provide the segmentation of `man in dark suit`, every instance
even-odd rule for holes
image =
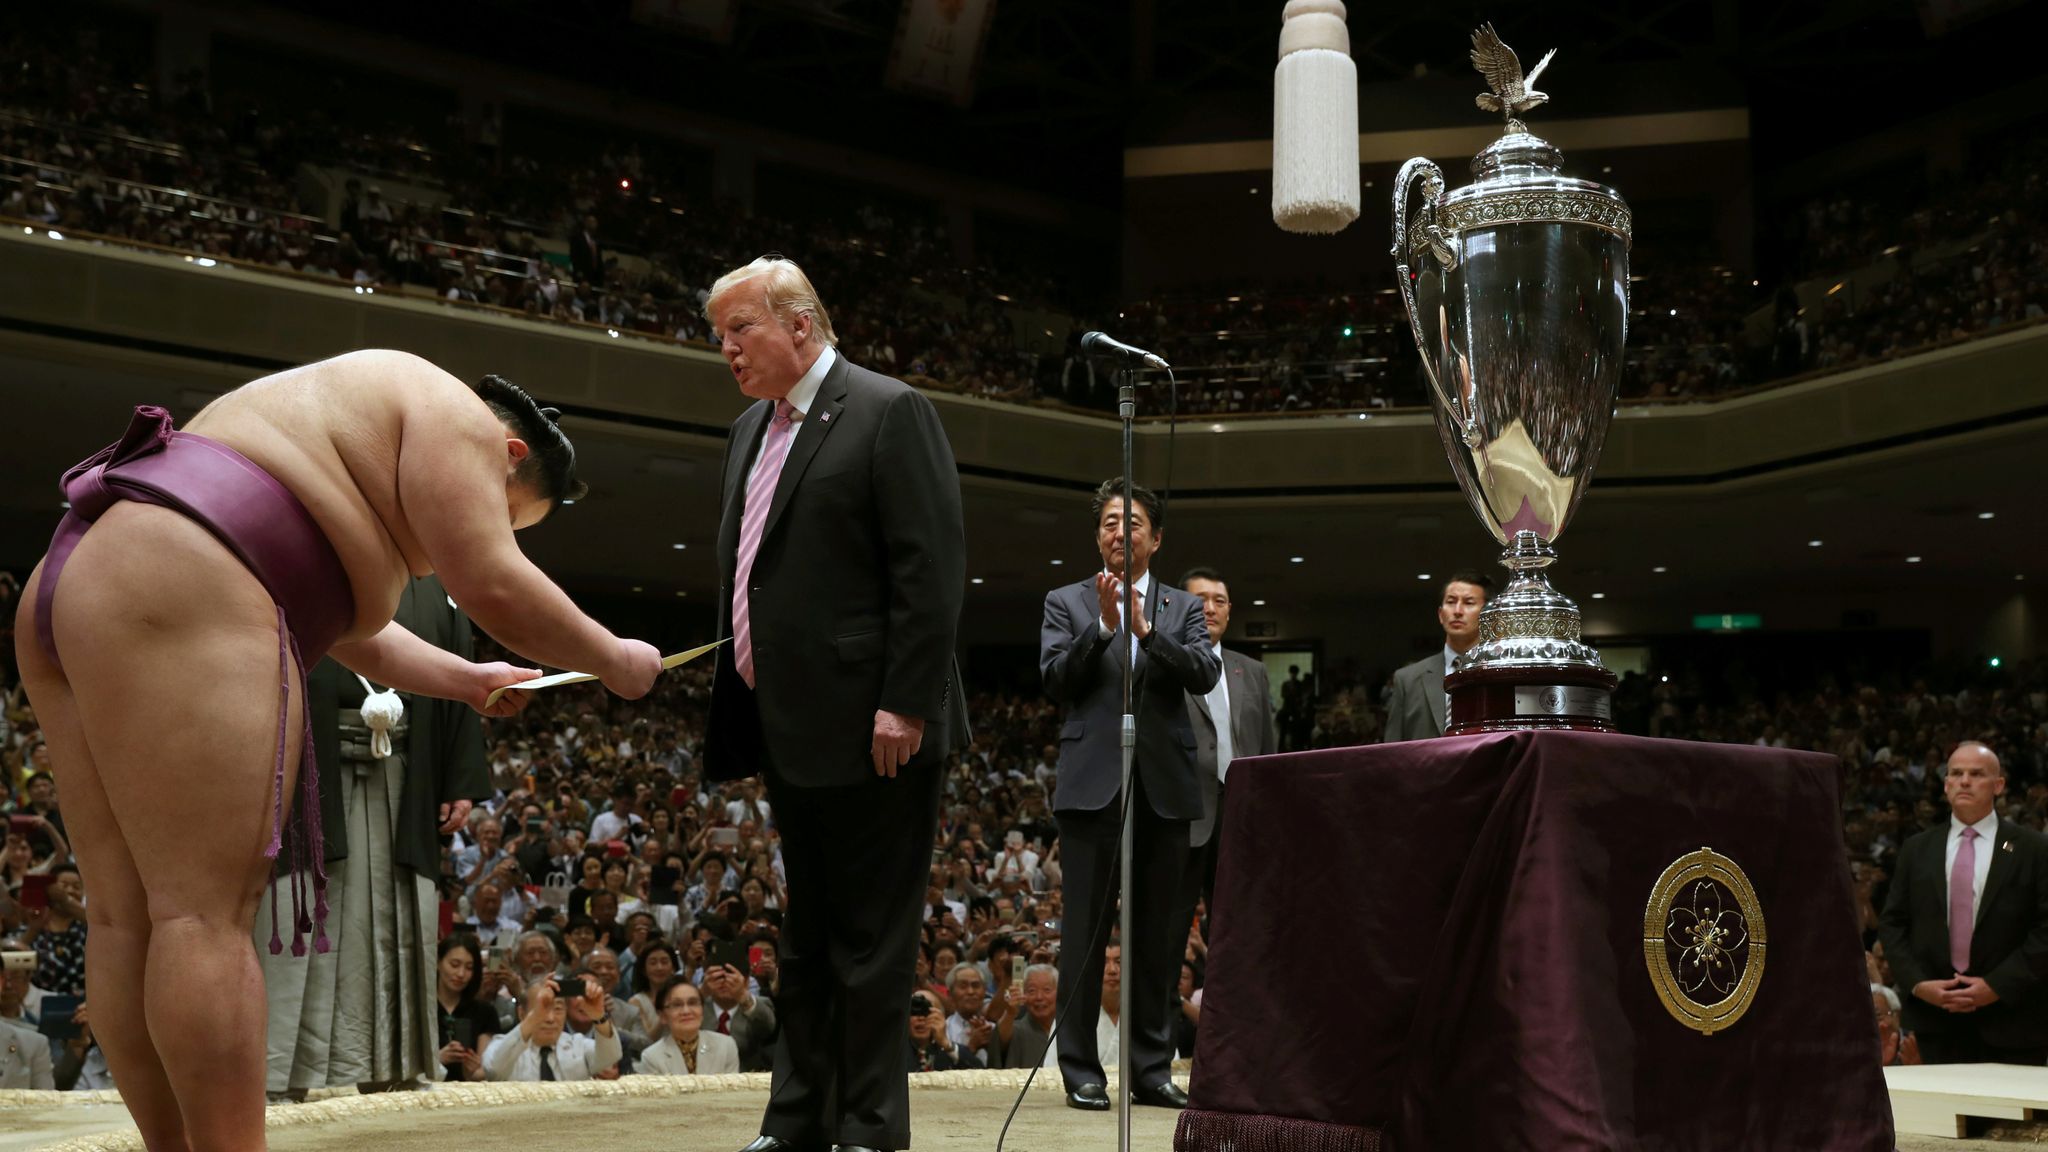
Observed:
[[[582,227],[570,237],[571,266],[578,280],[585,285],[602,288],[607,280],[604,250],[597,234],[598,223],[595,216],[586,216]]]
[[[1195,761],[1203,799],[1203,813],[1190,828],[1191,861],[1183,885],[1181,922],[1190,922],[1197,896],[1213,896],[1213,883],[1220,842],[1224,785],[1233,760],[1277,752],[1268,670],[1260,659],[1222,648],[1221,641],[1230,621],[1231,605],[1227,583],[1216,570],[1200,566],[1182,575],[1182,587],[1201,604],[1209,645],[1221,662],[1222,673],[1207,696],[1187,695],[1187,706],[1196,740]]]
[[[1457,572],[1442,587],[1437,615],[1444,634],[1443,650],[1396,670],[1381,743],[1442,736],[1448,723],[1448,700],[1443,681],[1458,660],[1479,642],[1479,615],[1491,589],[1491,580],[1481,573]]]
[[[791,261],[764,257],[719,279],[705,309],[743,393],[758,400],[733,425],[723,473],[718,614],[734,640],[719,653],[703,759],[710,780],[763,777],[781,839],[791,901],[779,942],[781,1023],[771,1097],[753,1152],[907,1148],[909,1131],[903,1010],[911,991],[944,759],[966,740],[967,721],[953,653],[965,586],[964,531],[956,466],[934,406],[920,392],[840,358],[827,313],[800,269]]]
[[[2004,791],[2005,780],[1998,757],[1982,743],[1965,742],[1949,757],[1944,785],[1952,819],[1910,837],[1900,850],[1881,920],[1880,937],[1902,1000],[1906,1027],[1917,1036],[1926,1063],[2012,1063],[2038,1067],[2048,1061],[2048,994],[2040,986],[2048,970],[2048,838],[1997,816],[1994,799]]]
[[[1132,710],[1138,725],[1130,809],[1135,825],[1132,904],[1133,934],[1125,978],[1133,982],[1130,1056],[1135,1100],[1146,1104],[1183,1107],[1187,1097],[1171,1082],[1172,1037],[1169,1014],[1189,922],[1180,915],[1179,884],[1187,866],[1190,823],[1203,815],[1202,789],[1194,765],[1195,734],[1185,699],[1207,694],[1217,683],[1220,666],[1205,629],[1199,600],[1151,578],[1150,563],[1161,542],[1161,502],[1150,490],[1132,486],[1132,507],[1126,510],[1120,479],[1100,486],[1093,500],[1101,572],[1046,595],[1041,636],[1041,668],[1047,694],[1064,707],[1054,810],[1060,833],[1064,894],[1063,947],[1059,960],[1060,1009],[1059,1060],[1069,1106],[1096,1111],[1110,1107],[1096,1040],[1105,947],[1116,906],[1122,826],[1122,683],[1125,660],[1134,668]],[[1127,590],[1121,580],[1128,546],[1133,585]]]

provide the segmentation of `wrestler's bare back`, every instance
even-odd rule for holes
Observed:
[[[260,378],[217,399],[184,426],[184,430],[218,440],[248,457],[292,491],[306,507],[339,554],[355,594],[355,623],[343,641],[372,636],[391,620],[408,578],[431,573],[433,566],[409,522],[400,495],[400,452],[408,446],[417,451],[445,451],[466,439],[481,439],[484,450],[502,452],[503,432],[495,417],[469,386],[424,359],[402,352],[369,349]],[[502,494],[487,493],[489,514],[504,515]],[[451,411],[471,417],[467,420],[432,415]]]

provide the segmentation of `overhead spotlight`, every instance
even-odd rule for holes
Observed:
[[[1417,576],[1418,581],[1427,581],[1431,579],[1431,573],[1419,573]]]
[[[976,585],[981,585],[985,583],[984,578],[976,577],[971,579],[971,584]]]
[[[1297,564],[1305,563],[1305,557],[1301,556],[1294,556],[1290,558],[1290,563]]]
[[[1916,564],[1922,562],[1922,557],[1917,555],[1905,557],[1905,562],[1909,564]]]
[[[1808,546],[1811,548],[1818,548],[1822,547],[1824,542],[1819,539],[1813,539],[1808,542]]]
[[[1057,558],[1055,558],[1050,561],[1051,566],[1063,566],[1065,560]]]
[[[1604,592],[1596,592],[1591,594],[1591,598],[1597,600],[1605,599],[1606,595]]]
[[[1994,512],[1986,511],[1978,514],[1978,518],[1981,520],[1990,520],[1996,517]]]
[[[688,544],[679,542],[672,545],[672,550],[685,550]]]
[[[1266,605],[1267,601],[1263,599],[1257,599],[1252,602],[1254,607],[1262,607]]]
[[[1653,567],[1653,573],[1662,574],[1667,572],[1668,568],[1662,565]]]

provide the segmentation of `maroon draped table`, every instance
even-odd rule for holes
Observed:
[[[1875,1152],[1895,1146],[1840,828],[1838,764],[1832,757],[1751,747],[1564,732],[1459,737],[1240,760],[1232,765],[1191,1102],[1175,1135],[1178,1152],[1473,1152],[1504,1149],[1563,1150]],[[1646,959],[1646,910],[1668,868],[1703,846],[1736,863],[1752,887],[1766,943],[1745,947],[1746,965],[1763,964],[1745,1014],[1709,1036],[1686,1026],[1665,1005]]]

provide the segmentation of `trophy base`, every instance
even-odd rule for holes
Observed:
[[[1614,731],[1611,696],[1617,681],[1613,673],[1596,666],[1572,664],[1520,664],[1507,666],[1473,666],[1447,676],[1444,683],[1450,698],[1450,716],[1445,735],[1456,735],[1533,730]]]

